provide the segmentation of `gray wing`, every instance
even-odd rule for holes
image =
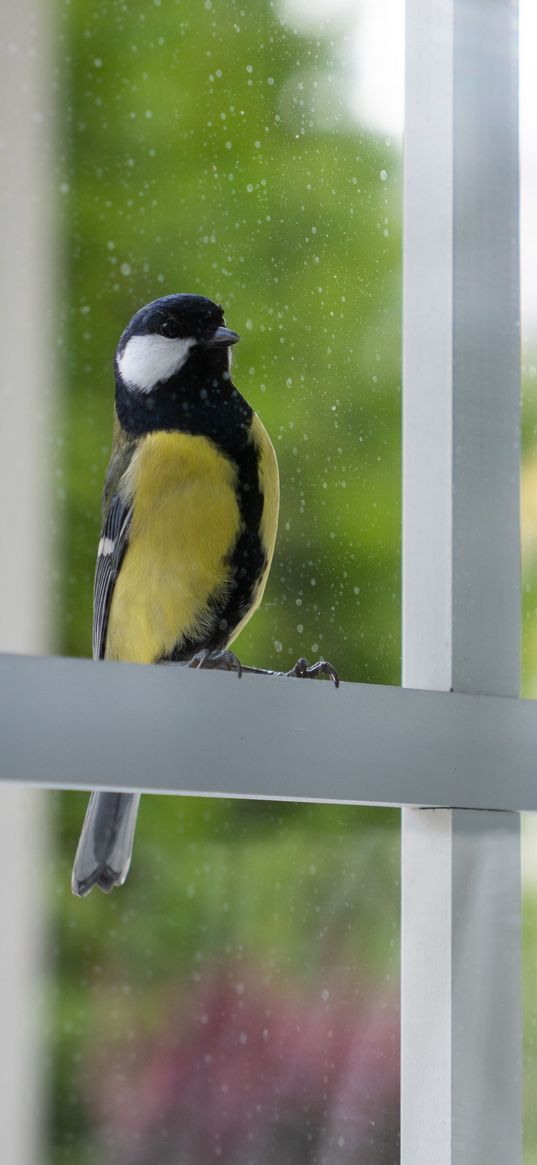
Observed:
[[[103,659],[105,654],[106,638],[110,608],[114,587],[128,543],[130,525],[132,514],[132,506],[126,504],[117,493],[112,499],[105,518],[98,549],[94,585],[93,630],[93,659]]]
[[[97,884],[106,892],[125,881],[130,865],[136,820],[140,798],[138,794],[122,794],[111,792],[93,792],[90,799],[75,859],[72,877],[72,888],[75,895],[84,896]],[[132,507],[124,502],[118,494],[114,493],[108,505],[105,490],[105,516],[98,549],[94,587],[93,638],[93,655],[95,659],[104,659],[110,607],[115,584],[128,544]]]

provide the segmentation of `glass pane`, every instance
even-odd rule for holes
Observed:
[[[136,309],[156,296],[175,291],[200,292],[225,305],[227,323],[242,336],[234,352],[233,376],[240,390],[259,412],[276,446],[283,487],[276,555],[264,604],[235,647],[243,661],[281,670],[301,656],[331,658],[346,679],[399,683],[400,540],[401,94],[403,2],[350,4],[288,0],[283,8],[268,1],[136,5],[129,17],[116,5],[65,6],[62,24],[66,47],[64,78],[64,228],[68,246],[63,305],[66,389],[62,412],[65,458],[65,565],[58,649],[69,654],[89,654],[92,582],[100,516],[99,493],[110,451],[113,384],[111,360],[121,332]]]
[[[299,656],[327,655],[346,679],[399,682],[400,418],[402,3],[349,5],[254,2],[224,5],[208,1],[202,6],[138,6],[128,19],[117,7],[65,8],[64,31],[71,48],[65,79],[70,108],[66,160],[65,226],[71,240],[65,306],[68,389],[63,410],[69,479],[62,651],[88,654],[93,566],[98,532],[98,493],[109,453],[112,352],[128,317],[146,301],[169,291],[200,291],[225,305],[227,323],[241,334],[232,372],[238,386],[260,413],[276,445],[282,482],[282,506],[276,555],[264,604],[235,646],[242,662],[285,669]],[[55,874],[56,993],[53,1017],[54,1077],[50,1154],[54,1164],[108,1160],[127,1165],[220,1160],[234,1164],[353,1162],[367,1154],[368,1165],[390,1165],[398,1160],[399,815],[337,808],[145,798],[129,882],[109,899],[72,900],[68,871],[83,813],[83,798],[58,799],[59,853]]]
[[[370,1165],[394,1165],[398,1160],[399,1096],[399,814],[393,811],[145,797],[134,863],[127,885],[109,898],[95,892],[82,903],[69,893],[71,844],[83,805],[74,794],[57,805],[62,819],[61,845],[52,870],[55,949],[50,1024],[52,1068],[49,1162],[55,1165],[106,1162],[124,1165],[203,1165],[215,1159],[231,1165],[317,1165],[367,1160]]]
[[[94,562],[100,531],[100,490],[110,454],[114,350],[127,321],[144,302],[173,291],[200,292],[224,304],[228,325],[240,333],[233,378],[269,428],[280,462],[282,505],[276,554],[264,604],[235,645],[242,662],[285,670],[300,655],[330,657],[345,680],[399,683],[400,537],[400,422],[402,1],[241,0],[118,5],[99,0],[95,5],[59,4],[50,33],[58,125],[56,139],[39,109],[31,111],[47,156],[60,259],[55,305],[52,272],[46,282],[52,339],[62,391],[53,416],[51,559],[35,578],[51,577],[56,651],[90,656]],[[109,898],[96,891],[83,903],[70,895],[70,871],[86,797],[27,792],[2,815],[12,883],[3,890],[14,945],[13,982],[4,995],[4,1060],[13,1069],[9,1039],[20,1061],[23,1108],[8,1113],[23,1165],[162,1165],[211,1160],[247,1165],[368,1161],[368,1165],[393,1165],[398,1159],[398,1081],[399,815],[336,807],[145,797],[129,882]],[[42,1064],[35,1105],[24,1068]],[[35,1004],[43,1009],[43,1058],[39,1059]],[[45,55],[44,39],[30,34]]]

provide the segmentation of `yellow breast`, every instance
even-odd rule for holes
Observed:
[[[227,559],[234,545],[241,523],[236,493],[236,470],[230,461],[205,437],[171,432],[158,432],[146,436],[141,442],[122,480],[120,489],[127,502],[134,501],[129,544],[113,594],[106,643],[106,658],[148,663],[172,651],[180,636],[197,637],[209,623],[207,604],[209,596],[219,592],[225,595],[230,583],[230,572]]]

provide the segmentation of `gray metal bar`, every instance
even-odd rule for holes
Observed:
[[[484,693],[516,697],[519,683],[519,366],[517,4],[511,0],[407,0],[407,96],[405,138],[404,578],[404,684],[473,693],[476,726]],[[443,814],[440,837],[438,813],[407,810],[403,813],[402,1018],[402,1165],[501,1165],[521,1162],[520,822],[508,813],[475,815],[464,811]],[[504,809],[521,808],[511,783],[517,742],[492,757],[492,731],[465,770],[468,788],[504,787]],[[429,759],[432,785],[444,764],[441,753]],[[516,721],[523,705],[513,699]]]
[[[402,1083],[402,1139],[404,1155],[416,1165],[451,1162],[509,1162],[521,1160],[520,1071],[506,1072],[505,1053],[513,1044],[521,1045],[518,926],[511,902],[520,895],[520,864],[517,853],[519,819],[516,814],[439,810],[409,813],[403,843],[403,907],[405,919],[402,956],[404,996],[419,988],[420,1008],[402,1007],[402,1045],[420,1049],[421,1054],[407,1055]],[[497,944],[498,918],[505,942]],[[423,1056],[427,1054],[427,1075],[424,1081]]]
[[[54,788],[105,788],[250,797],[283,798],[394,805],[450,805],[498,810],[537,811],[537,702],[344,683],[338,691],[326,682],[194,671],[177,667],[150,667],[42,657],[0,656],[0,780]]]
[[[452,1011],[452,1111],[453,1159],[457,1163],[510,1162],[522,1161],[521,1049],[522,1045],[520,934],[521,865],[520,860],[520,817],[511,813],[474,813],[458,809],[452,815],[452,989],[454,1004]]]
[[[407,0],[407,88],[405,146],[404,390],[403,681],[407,686],[508,695],[518,695],[520,626],[519,437],[520,355],[518,247],[518,140],[516,4],[509,0]]]
[[[520,333],[517,1],[506,0],[459,0],[454,9],[454,96],[453,413],[453,615],[452,686],[455,690],[518,696],[520,680]]]

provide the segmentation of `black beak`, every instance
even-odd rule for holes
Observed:
[[[219,326],[211,337],[203,341],[203,347],[228,347],[238,342],[240,338],[238,334],[224,326]]]

